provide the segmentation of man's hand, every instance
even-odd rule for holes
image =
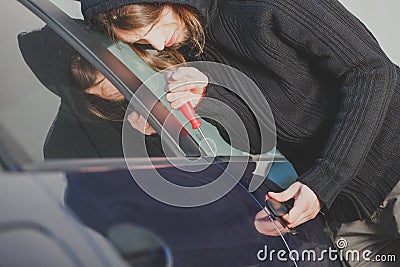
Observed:
[[[128,115],[128,120],[133,128],[146,135],[151,135],[156,133],[156,132],[152,126],[144,119],[144,117],[137,112],[135,112],[135,111]]]
[[[295,199],[293,207],[288,214],[282,216],[282,219],[286,221],[289,228],[293,228],[298,226],[316,217],[320,210],[321,206],[319,200],[317,196],[309,187],[304,184],[300,182],[296,182],[287,189],[281,193],[277,193],[269,192],[266,198],[271,198],[277,201],[281,202],[285,202],[293,198]]]
[[[166,88],[167,93],[166,98],[171,104],[172,109],[178,109],[187,102],[190,101],[193,107],[197,107],[205,93],[208,82],[208,77],[197,69],[193,67],[180,67],[174,70],[170,70],[165,72],[165,78],[167,83]]]
[[[273,223],[268,216],[268,215],[265,210],[260,210],[256,215],[254,222],[255,227],[258,232],[265,235],[272,236],[278,236],[281,234],[285,234],[291,231],[290,230],[290,229],[281,224],[280,220],[275,220]],[[278,227],[279,231],[275,228]]]

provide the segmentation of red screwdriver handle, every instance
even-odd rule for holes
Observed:
[[[198,118],[197,114],[196,114],[192,105],[189,101],[179,108],[179,109],[183,114],[189,121],[191,123],[192,129],[198,129],[202,124]]]

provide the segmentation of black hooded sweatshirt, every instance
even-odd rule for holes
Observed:
[[[259,87],[274,116],[277,136],[277,147],[292,163],[299,174],[298,180],[311,188],[329,210],[327,214],[331,220],[344,222],[370,217],[399,180],[400,176],[400,145],[398,138],[400,131],[400,100],[398,76],[399,70],[387,57],[376,40],[364,25],[336,0],[282,0],[248,1],[220,0],[208,1],[157,1],[191,4],[203,14],[206,34],[206,45],[203,53],[198,59],[189,52],[184,55],[191,60],[205,60],[227,64],[248,75]],[[250,134],[251,153],[260,153],[260,136],[257,123],[245,103],[235,94],[221,87],[208,85],[207,96],[222,101],[230,106],[240,117]],[[197,108],[197,112],[208,117],[229,121],[232,111],[227,111],[223,105],[215,106],[206,98]],[[87,18],[94,9],[88,9],[84,12]],[[156,2],[130,0],[129,3]]]

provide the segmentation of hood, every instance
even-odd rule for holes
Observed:
[[[72,111],[81,116],[86,116],[87,112],[81,94],[75,87],[70,70],[70,62],[71,58],[76,52],[72,47],[49,27],[46,26],[40,30],[36,30],[29,32],[20,33],[18,36],[18,42],[21,53],[26,63],[34,74],[45,87],[60,97],[62,104],[67,106]]]
[[[208,20],[212,11],[216,5],[217,0],[185,0],[187,1],[179,0],[169,0],[165,1],[155,0],[81,0],[81,10],[85,20],[89,20],[94,16],[101,13],[120,7],[133,4],[156,3],[171,3],[186,4],[190,5],[194,7],[201,13],[205,20]]]

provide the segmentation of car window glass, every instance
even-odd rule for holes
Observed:
[[[83,16],[80,10],[80,2],[77,0],[50,0],[50,2],[51,2],[62,10],[72,18],[79,19],[83,19]]]
[[[27,153],[33,161],[42,161],[46,159],[83,158],[116,157],[122,157],[121,138],[121,122],[103,119],[89,111],[86,94],[76,89],[75,82],[71,77],[70,61],[75,52],[67,43],[28,10],[16,1],[12,1],[7,9],[2,9],[1,14],[2,24],[8,26],[3,32],[3,42],[1,72],[0,122],[7,131]],[[79,12],[79,5],[74,1],[67,1],[73,5],[68,7],[66,0],[63,5]]]
[[[1,77],[0,81],[1,85],[0,98],[0,122],[21,145],[32,158],[36,160],[43,160],[43,155],[42,150],[44,141],[48,131],[57,111],[60,101],[58,97],[43,86],[31,71],[24,61],[18,46],[17,38],[17,34],[37,28],[43,27],[44,23],[16,1],[11,1],[7,4],[7,8],[2,7],[0,10],[0,18],[2,26],[2,44],[0,69]]]
[[[77,53],[57,34],[17,1],[13,1],[10,7],[12,13],[3,9],[1,18],[4,25],[8,25],[7,30],[3,32],[4,46],[2,50],[1,79],[2,88],[0,100],[0,122],[8,132],[26,152],[33,161],[41,161],[46,159],[103,158],[122,157],[121,132],[124,111],[121,114],[121,103],[116,105],[112,103],[85,93],[82,88],[78,88],[76,81],[71,74],[70,61]],[[81,17],[79,1],[52,1],[73,17]],[[104,118],[91,108],[103,107],[110,114],[120,114],[120,116]],[[159,147],[157,137],[148,137],[150,150],[154,147]],[[140,136],[132,129],[132,139]],[[162,156],[157,150],[150,156]],[[6,23],[14,19],[16,23]],[[138,152],[135,156],[144,156]]]
[[[5,12],[2,17],[3,25],[8,25],[8,30],[3,33],[5,44],[2,54],[6,60],[2,60],[1,67],[3,77],[1,81],[3,89],[1,93],[0,121],[34,161],[41,161],[45,159],[122,157],[121,136],[122,122],[102,118],[94,115],[88,111],[86,94],[78,91],[71,76],[69,63],[72,56],[76,54],[70,46],[39,19],[17,2],[12,2],[13,13]],[[81,18],[78,1],[57,1],[52,1],[73,18]],[[161,156],[159,136],[150,136],[146,138],[150,156]],[[138,132],[132,129],[132,138],[141,138]],[[5,23],[15,19],[15,23]],[[136,156],[145,156],[139,152]],[[138,66],[144,68],[148,66]]]

